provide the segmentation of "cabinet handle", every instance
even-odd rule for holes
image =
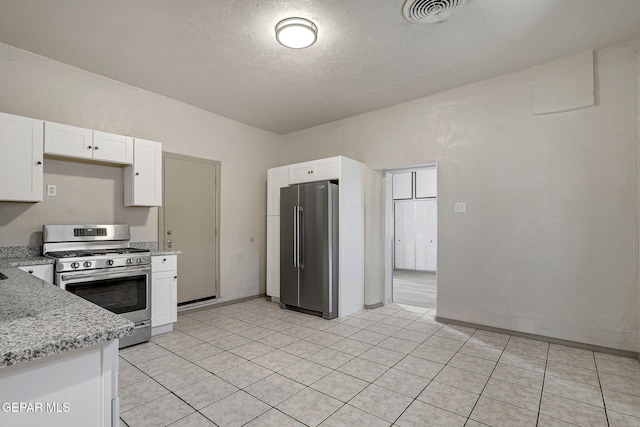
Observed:
[[[99,148],[100,147],[96,146],[95,145],[94,150],[98,150]]]
[[[42,161],[38,161],[37,160],[36,165],[42,165]]]
[[[166,262],[167,260],[167,258],[163,258],[163,262]]]
[[[135,175],[138,176],[141,174],[138,172],[136,172]]]
[[[178,277],[179,276],[174,276],[174,279],[177,279]]]
[[[30,274],[33,274],[35,272],[32,270],[28,270],[29,275]]]
[[[93,148],[90,144],[87,148],[87,149],[91,150]]]

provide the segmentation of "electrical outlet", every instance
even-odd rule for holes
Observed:
[[[56,195],[56,185],[47,185],[47,196],[55,197]]]
[[[454,209],[456,213],[466,213],[466,203],[464,202],[455,202]]]

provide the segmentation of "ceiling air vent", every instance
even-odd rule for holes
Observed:
[[[442,21],[452,15],[463,2],[465,0],[407,0],[404,5],[403,10],[403,15],[409,22],[421,24],[432,23],[436,23]]]

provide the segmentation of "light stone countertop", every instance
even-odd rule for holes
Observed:
[[[151,256],[155,256],[174,255],[178,255],[182,254],[182,251],[176,250],[178,251],[151,251]]]
[[[9,278],[0,281],[0,368],[29,361],[38,358],[121,338],[133,334],[134,324],[123,317],[112,313],[90,302],[43,281],[17,268],[0,266],[0,272]]]
[[[55,259],[42,256],[22,256],[20,257],[14,257],[0,258],[0,268],[7,267],[19,267],[33,265],[38,265],[55,264]]]

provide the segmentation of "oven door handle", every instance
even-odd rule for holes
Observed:
[[[61,280],[63,281],[86,278],[92,278],[96,279],[101,278],[111,278],[124,277],[132,275],[137,273],[141,273],[146,274],[150,272],[150,267],[145,268],[137,269],[115,272],[93,273],[89,274],[81,274],[61,275]]]

